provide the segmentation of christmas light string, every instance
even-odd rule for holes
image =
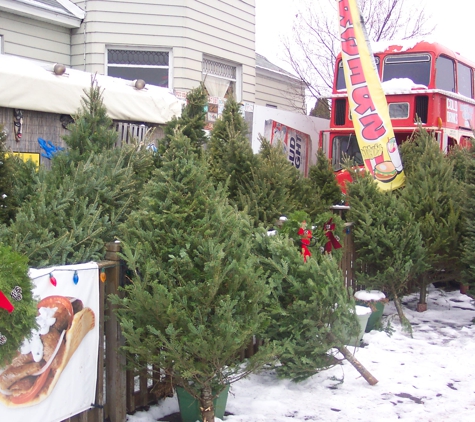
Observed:
[[[72,281],[76,286],[79,282],[79,276],[78,271],[83,271],[99,269],[96,267],[87,267],[89,268],[73,269],[53,269],[49,274],[49,280],[51,284],[55,287],[57,286],[57,280],[53,273],[65,271],[73,272]],[[108,266],[99,268],[100,272],[99,278],[101,282],[105,283],[107,276],[105,270],[107,268],[112,268],[118,265],[114,265],[112,266]],[[46,274],[42,274],[35,277],[31,278],[31,280],[35,280],[46,276]]]

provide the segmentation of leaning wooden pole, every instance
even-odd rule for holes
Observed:
[[[363,377],[370,385],[374,385],[378,383],[378,380],[363,366],[345,346],[335,346],[339,351],[355,368]],[[338,345],[336,344],[341,344],[334,335],[330,333],[329,337],[333,344]]]
[[[378,380],[363,366],[345,346],[341,346],[337,348],[342,354],[355,368],[363,377],[370,385],[374,385],[378,383]]]

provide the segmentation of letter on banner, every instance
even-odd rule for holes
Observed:
[[[339,7],[339,25],[342,48],[342,59],[350,109],[356,135],[366,169],[374,178],[381,190],[392,190],[401,187],[404,183],[405,178],[401,159],[389,115],[388,105],[381,84],[364,26],[360,16],[359,8],[356,0],[337,0]]]

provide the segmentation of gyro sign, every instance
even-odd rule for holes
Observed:
[[[339,24],[342,49],[342,60],[353,124],[360,149],[367,171],[371,174],[382,190],[392,190],[403,186],[405,178],[403,168],[389,115],[386,99],[379,78],[356,0],[337,0],[339,7]]]

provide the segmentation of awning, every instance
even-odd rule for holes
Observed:
[[[68,68],[64,74],[58,77],[53,71],[53,64],[41,64],[31,60],[8,55],[0,55],[0,107],[13,108],[60,114],[75,115],[81,107],[81,99],[85,97],[85,93],[91,86],[91,78],[95,76],[99,86],[103,92],[103,101],[109,117],[115,120],[162,124],[181,114],[183,100],[178,99],[169,89],[150,85],[141,90],[135,88],[133,81],[101,75],[95,75],[90,73]]]

